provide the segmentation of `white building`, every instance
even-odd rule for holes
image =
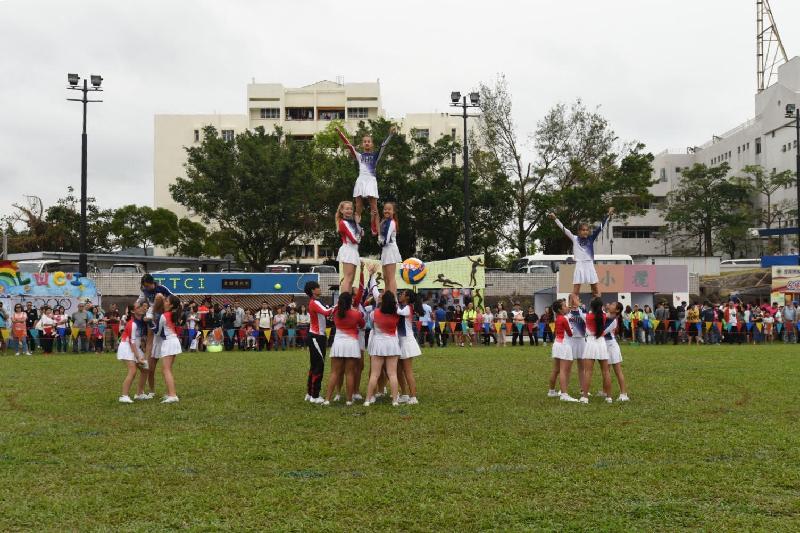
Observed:
[[[289,135],[298,138],[310,138],[327,127],[332,120],[343,120],[346,129],[353,132],[361,121],[385,116],[382,106],[379,83],[340,83],[328,81],[321,81],[301,88],[289,88],[273,83],[252,83],[247,86],[247,106],[245,114],[156,115],[154,132],[154,205],[172,210],[180,217],[188,215],[186,209],[174,202],[168,188],[180,176],[185,176],[186,147],[201,142],[202,128],[213,125],[224,138],[232,139],[238,133],[261,126],[270,132],[277,124]],[[411,113],[398,120],[400,132],[408,135],[413,129],[417,136],[425,136],[433,141],[444,135],[452,135],[461,143],[463,137],[463,123],[461,118],[451,116],[447,113]],[[335,254],[335,250],[323,250],[316,240],[297,244],[295,256],[303,262],[316,263]]]
[[[785,117],[786,104],[800,104],[800,57],[795,57],[779,67],[777,82],[755,95],[754,117],[721,135],[714,135],[711,140],[699,146],[693,146],[682,153],[666,151],[657,154],[653,163],[655,184],[650,190],[655,198],[655,203],[663,202],[667,193],[678,187],[682,169],[700,163],[711,167],[727,162],[731,168],[730,176],[742,176],[741,169],[748,165],[761,165],[767,172],[789,170],[794,173],[796,168],[796,133],[793,122]],[[625,221],[618,220],[610,225],[609,237],[598,241],[598,253],[610,253],[613,239],[613,253],[628,254],[635,256],[666,255],[673,253],[671,244],[663,238],[664,220],[660,212],[652,207],[642,216],[632,217]],[[787,201],[796,206],[796,190],[794,186],[777,192],[773,198],[773,202]]]

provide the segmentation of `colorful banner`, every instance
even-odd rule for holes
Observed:
[[[602,293],[673,293],[688,294],[689,286],[689,275],[688,266],[680,265],[612,265],[596,264],[595,268],[598,275],[598,284]],[[557,293],[568,293],[572,292],[575,264],[563,263],[559,268]],[[581,288],[581,292],[590,292],[590,286],[585,283]]]
[[[208,295],[287,294],[303,294],[305,284],[310,281],[319,281],[319,274],[313,273],[269,273],[265,274],[257,273],[181,273],[179,274],[154,274],[155,281],[163,285],[175,294],[184,295]]]
[[[420,283],[412,286],[401,279],[402,271],[401,264],[397,264],[396,275],[396,282],[398,289],[450,289],[457,290],[470,288],[475,289],[485,289],[485,260],[483,255],[474,255],[454,259],[426,262],[427,273]],[[380,288],[385,288],[380,260],[368,259],[361,259],[364,264],[375,264],[378,268],[378,283]],[[340,281],[344,271],[342,263],[339,263]],[[357,267],[355,276],[356,282],[359,278],[361,267]]]
[[[78,273],[63,272],[25,273],[20,271],[15,261],[0,261],[0,296],[44,297],[91,298],[98,296],[93,280],[82,276]]]
[[[800,267],[780,266],[772,266],[772,281],[771,289],[772,293],[778,293],[785,294],[789,293],[794,294],[800,293]],[[772,301],[778,301],[774,296]]]

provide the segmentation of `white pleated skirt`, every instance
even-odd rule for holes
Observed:
[[[604,360],[608,360],[609,356],[605,340],[603,337],[598,338],[594,336],[590,336],[586,338],[586,346],[584,350],[584,359]]]
[[[360,265],[360,257],[359,255],[358,244],[349,243],[347,244],[342,244],[339,249],[337,256],[337,260],[340,262],[357,266]]]
[[[368,349],[370,356],[398,356],[402,354],[397,335],[392,336],[381,333],[376,333],[374,329],[370,336],[369,345]]]
[[[607,351],[608,355],[609,364],[618,364],[622,362],[622,357],[621,350],[617,341],[615,339],[611,340],[606,340]]]
[[[125,361],[135,361],[136,359],[135,355],[128,341],[121,341],[118,348],[117,355],[117,359]]]
[[[572,352],[572,358],[575,360],[579,360],[584,359],[584,354],[586,345],[586,341],[584,337],[565,337],[564,343],[571,348]]]
[[[172,335],[161,341],[157,356],[155,349],[154,347],[154,357],[159,358],[178,355],[182,352],[181,343],[177,336]]]
[[[599,279],[593,261],[580,261],[575,263],[575,268],[573,278],[573,284],[595,284],[599,282]]]
[[[375,198],[379,198],[377,182],[376,177],[368,174],[360,174],[357,179],[353,192],[353,197],[356,198],[361,197],[368,198],[370,197]]]
[[[340,334],[337,330],[330,353],[330,357],[335,358],[360,358],[361,351],[360,350],[359,339],[350,336],[346,334]]]
[[[386,265],[400,263],[403,261],[398,248],[397,244],[393,242],[386,245],[382,248],[381,257],[381,261],[382,265]]]
[[[408,335],[404,336],[399,336],[400,351],[400,359],[407,359],[419,356],[422,352],[415,337],[412,335]]]
[[[552,358],[557,359],[572,361],[573,359],[573,353],[571,347],[567,344],[563,342],[555,341],[552,346]]]

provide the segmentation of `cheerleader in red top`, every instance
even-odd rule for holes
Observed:
[[[341,238],[342,244],[337,255],[337,259],[343,266],[343,272],[342,281],[340,287],[340,294],[349,293],[352,288],[356,269],[360,264],[360,260],[358,246],[362,236],[362,230],[358,223],[358,219],[354,219],[353,210],[353,203],[349,201],[342,201],[339,205],[335,217],[337,226],[337,230]]]
[[[586,327],[587,333],[586,346],[584,352],[584,382],[582,386],[582,392],[581,403],[588,403],[588,392],[591,386],[593,363],[594,359],[600,361],[603,378],[603,389],[606,394],[606,402],[611,403],[610,391],[611,383],[608,362],[608,350],[604,338],[606,331],[606,317],[603,311],[603,301],[599,298],[594,298],[590,304],[590,312],[586,317]]]
[[[373,327],[369,341],[369,350],[371,358],[370,375],[366,401],[363,405],[368,406],[375,402],[375,394],[380,376],[385,366],[390,386],[393,406],[398,406],[398,380],[397,371],[398,361],[401,351],[397,333],[398,320],[397,303],[394,293],[384,290],[379,307],[373,313]],[[378,296],[376,287],[372,292],[377,301]]]
[[[154,354],[157,359],[163,361],[162,367],[162,371],[167,391],[167,396],[163,399],[161,403],[175,403],[179,401],[176,391],[172,369],[174,362],[174,357],[181,353],[181,343],[176,331],[176,318],[182,316],[182,306],[180,300],[177,296],[172,295],[165,299],[164,307],[165,311],[160,317],[158,333],[162,336],[158,355]]]
[[[567,402],[575,402],[579,401],[568,394],[568,388],[569,380],[573,358],[572,348],[566,341],[566,337],[573,335],[569,322],[565,316],[568,310],[563,300],[556,300],[551,307],[555,317],[555,339],[552,346],[553,367],[550,378],[550,393],[554,392],[555,388],[556,379],[559,379],[560,389],[560,400]],[[548,396],[554,396],[552,393]]]
[[[402,258],[399,251],[397,244],[398,223],[396,213],[396,204],[393,202],[386,202],[383,208],[383,219],[380,226],[379,243],[382,247],[381,260],[385,285],[386,289],[397,294],[396,281],[396,272],[397,264],[402,262]]]
[[[341,375],[344,373],[346,380],[347,394],[346,392],[347,405],[352,405],[353,397],[356,389],[355,380],[358,360],[360,359],[361,351],[359,343],[359,328],[363,327],[365,323],[364,317],[359,310],[352,308],[353,297],[349,291],[340,295],[337,305],[334,310],[334,320],[336,331],[331,351],[331,371],[324,405],[329,405]]]
[[[122,385],[122,394],[119,398],[119,403],[134,403],[129,395],[129,391],[137,372],[137,367],[142,368],[144,374],[147,370],[147,360],[141,348],[141,344],[140,331],[137,322],[140,321],[144,313],[143,306],[136,306],[133,311],[129,316],[121,337],[117,353],[117,359],[124,362],[127,367],[127,374]]]

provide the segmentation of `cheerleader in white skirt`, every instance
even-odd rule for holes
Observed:
[[[405,289],[400,295],[400,307],[397,314],[401,316],[398,328],[398,333],[401,351],[400,358],[400,369],[409,393],[401,395],[400,402],[412,405],[418,404],[416,382],[413,367],[413,359],[422,354],[421,350],[413,331],[413,318],[422,314],[423,310],[415,292]]]
[[[391,126],[389,135],[383,141],[377,153],[373,152],[374,142],[371,135],[362,136],[361,152],[357,151],[343,131],[336,127],[336,131],[359,166],[359,174],[353,192],[353,197],[356,203],[356,215],[360,220],[365,198],[370,202],[371,230],[374,236],[378,234],[378,220],[377,199],[379,198],[376,173],[376,168],[386,146],[395,132],[395,128]]]
[[[621,367],[622,359],[621,350],[617,340],[616,336],[620,329],[620,316],[623,310],[623,304],[620,302],[615,302],[607,305],[607,310],[608,318],[611,322],[605,331],[605,341],[607,346],[609,358],[608,362],[616,376],[620,390],[618,401],[623,402],[630,400],[627,394],[625,378]]]
[[[352,307],[353,298],[351,293],[347,292],[340,295],[338,302],[333,314],[336,332],[330,354],[331,360],[331,369],[326,398],[323,404],[328,406],[343,374],[346,379],[346,393],[347,405],[352,405],[353,399],[356,389],[356,379],[357,364],[360,359],[361,351],[358,332],[364,326],[365,322],[362,312]]]
[[[397,311],[397,303],[394,293],[384,290],[379,306],[372,314],[373,327],[369,341],[369,349],[371,364],[367,398],[363,405],[368,406],[374,402],[379,379],[382,371],[385,366],[390,386],[393,406],[399,405],[398,399],[398,381],[397,370],[398,362],[401,352],[397,330],[399,318]],[[372,292],[377,301],[377,287]]]
[[[575,267],[573,279],[573,293],[577,296],[580,292],[580,284],[590,284],[593,297],[598,297],[600,293],[598,276],[594,264],[594,242],[600,234],[614,211],[612,207],[600,225],[593,229],[586,223],[580,223],[577,236],[564,226],[558,218],[552,213],[547,214],[573,243],[573,257],[575,261]]]
[[[137,372],[137,368],[141,368],[145,374],[147,370],[147,360],[141,348],[141,340],[140,331],[137,323],[141,320],[143,312],[141,306],[137,306],[128,320],[122,333],[117,353],[117,359],[124,362],[127,368],[127,374],[122,385],[122,393],[119,399],[119,403],[134,403],[129,395],[129,391]]]
[[[581,403],[588,403],[588,391],[591,385],[593,366],[593,360],[599,360],[603,378],[603,386],[606,402],[611,403],[610,391],[611,385],[610,374],[608,362],[608,352],[604,337],[606,325],[606,317],[603,311],[603,301],[599,298],[594,298],[590,305],[590,313],[586,315],[587,343],[584,353],[586,386],[582,392]]]
[[[353,203],[349,201],[342,201],[339,205],[335,217],[337,228],[342,243],[338,252],[337,259],[342,265],[342,281],[340,287],[340,294],[351,292],[356,270],[361,262],[358,248],[363,232],[353,214]]]
[[[175,356],[181,353],[181,343],[176,331],[175,319],[182,316],[182,306],[180,300],[177,296],[172,295],[167,298],[165,304],[165,311],[160,318],[158,335],[162,337],[159,350],[158,358],[162,363],[162,372],[167,390],[167,396],[163,399],[161,403],[174,403],[179,401],[176,391],[172,369],[173,367]]]
[[[569,309],[567,314],[565,315],[569,323],[572,334],[565,337],[565,343],[571,347],[573,359],[577,362],[577,369],[581,390],[584,390],[584,355],[586,344],[586,315],[581,307],[581,303],[578,296],[570,294],[568,300]]]
[[[396,272],[397,264],[402,262],[402,258],[396,241],[399,228],[396,211],[396,204],[393,202],[386,202],[383,208],[383,218],[380,229],[379,238],[379,242],[382,246],[381,261],[386,289],[391,291],[397,294],[396,281]]]
[[[570,402],[577,402],[577,400],[568,394],[568,388],[569,380],[573,358],[573,350],[565,340],[573,334],[569,322],[565,316],[567,309],[562,300],[558,300],[553,303],[551,308],[555,317],[555,339],[552,346],[553,367],[550,378],[550,388],[548,393],[548,397],[559,397],[561,401]],[[555,391],[555,386],[557,378],[559,380],[560,392]]]

